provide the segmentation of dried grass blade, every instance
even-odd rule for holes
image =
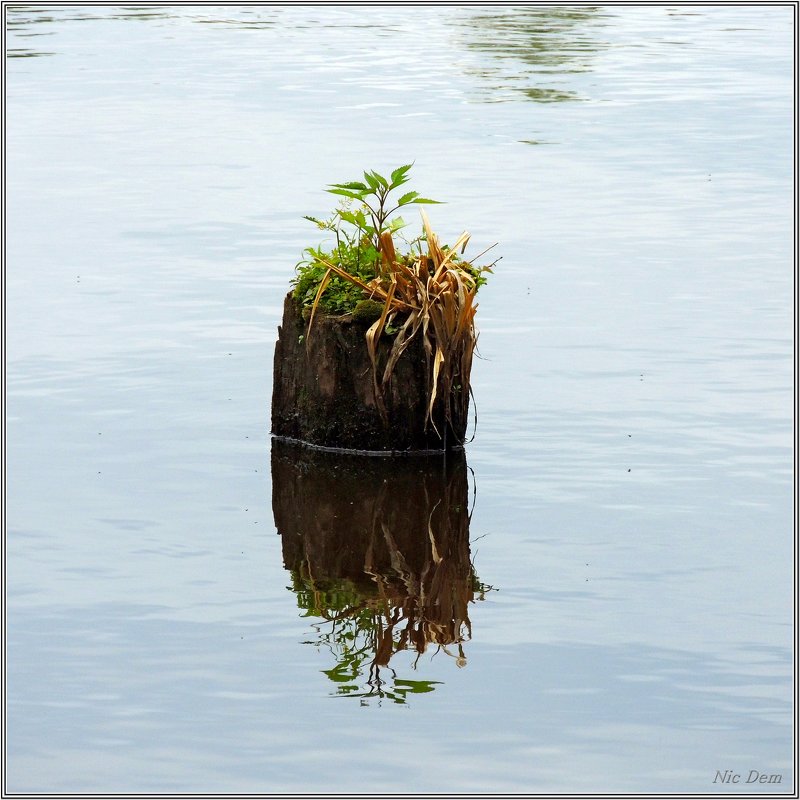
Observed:
[[[391,233],[390,231],[385,231],[380,235],[381,252],[387,269],[391,269],[393,264],[396,262],[396,253]]]
[[[470,306],[462,309],[459,316],[455,333],[456,340],[474,339],[474,333],[472,329],[472,324],[475,313],[475,306]]]
[[[372,365],[373,379],[373,386],[376,402],[382,414],[385,414],[385,405],[383,401],[382,391],[378,384],[377,377],[377,344],[383,331],[386,320],[390,309],[397,284],[393,282],[389,288],[382,312],[380,318],[373,323],[367,331],[365,335],[369,357]]]
[[[431,228],[429,220],[424,210],[420,209],[424,229],[429,250],[429,255],[434,263],[434,267],[437,271],[444,257],[442,251],[438,243],[438,238]]]
[[[431,553],[434,564],[438,566],[441,562],[442,558],[439,553],[436,545],[435,536],[433,531],[432,520],[434,512],[441,502],[441,500],[436,503],[429,515],[428,526],[428,533],[431,546]]]
[[[384,372],[381,385],[385,386],[389,380],[397,362],[418,331],[420,317],[417,312],[412,312],[396,335]],[[411,333],[407,331],[412,328]]]
[[[357,277],[347,272],[347,271],[336,265],[320,259],[320,263],[321,263],[340,277],[360,287],[366,291],[369,292],[373,291],[374,287],[366,283]]]
[[[308,349],[311,336],[312,326],[318,305],[330,279],[332,271],[332,268],[329,267],[320,283],[312,306],[306,337],[306,348]]]
[[[437,395],[438,383],[438,379],[441,367],[445,360],[444,355],[440,347],[437,347],[434,358],[432,384],[428,412],[428,417],[437,435],[441,436],[433,418],[433,411]]]
[[[462,254],[470,238],[470,234],[468,232],[464,231],[458,238],[449,251],[448,251],[443,260],[441,266],[448,264],[460,249]]]

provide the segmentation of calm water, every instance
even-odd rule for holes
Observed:
[[[792,8],[785,7],[494,8],[20,8],[7,11],[7,468],[8,790],[20,792],[792,792],[792,297],[791,180]],[[413,161],[411,188],[449,202],[428,212],[446,241],[469,228],[475,253],[496,241],[502,258],[480,301],[481,352],[472,374],[480,421],[464,465],[396,467],[396,482],[414,501],[403,506],[363,472],[276,449],[268,436],[272,357],[282,299],[302,249],[319,235],[301,216],[329,211],[324,184]],[[716,770],[783,776],[781,784],[714,785]],[[376,652],[407,623],[411,632],[388,664]],[[422,600],[432,595],[451,599],[453,612],[438,620]],[[441,564],[432,556],[424,514],[435,520]],[[375,511],[375,529],[347,527],[350,501],[355,521]],[[432,589],[430,565],[450,569]],[[375,609],[381,591],[394,628]]]

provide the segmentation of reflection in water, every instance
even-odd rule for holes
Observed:
[[[284,565],[291,573],[292,588],[306,617],[317,618],[315,646],[329,650],[336,664],[324,673],[337,684],[336,695],[388,698],[402,704],[407,694],[432,691],[436,681],[399,679],[389,662],[398,651],[417,652],[413,667],[428,648],[452,657],[459,668],[467,665],[464,643],[472,637],[467,606],[487,590],[477,579],[470,559],[467,467],[464,453],[442,457],[376,458],[323,453],[276,440],[272,443],[273,507],[276,527],[282,538]]]
[[[605,45],[595,37],[592,30],[603,15],[595,7],[524,7],[512,9],[499,9],[469,17],[463,23],[463,41],[467,48],[490,54],[496,59],[492,65],[469,71],[488,81],[489,89],[484,99],[493,103],[526,98],[540,104],[584,99],[578,92],[557,85],[565,74],[591,71],[593,55]],[[512,62],[507,68],[505,61]]]
[[[8,26],[18,26],[44,22],[85,21],[104,19],[130,19],[149,20],[165,18],[174,16],[170,10],[154,6],[117,6],[82,8],[79,5],[68,9],[55,7],[50,9],[44,9],[40,6],[32,5],[16,5],[8,10]]]
[[[22,48],[8,48],[6,51],[6,58],[30,58],[55,55],[53,52],[36,51]]]
[[[54,15],[44,14],[40,7],[19,5],[8,9],[7,28],[25,29],[29,26],[38,23],[43,23],[108,20],[129,20],[147,22],[158,20],[178,19],[179,16],[173,8],[161,6],[121,6],[95,7],[84,9],[78,6],[73,9],[57,9]],[[275,23],[280,9],[265,9],[261,8],[249,9],[233,7],[231,17],[219,15],[226,9],[220,8],[199,6],[189,9],[189,15],[179,15],[198,23],[228,25],[242,29],[272,27]]]
[[[39,11],[32,7],[19,6],[7,9],[5,23],[6,29],[10,35],[9,38],[10,42],[19,39],[53,35],[53,31],[28,30],[28,24],[42,22],[53,22],[54,18],[50,16],[42,16]],[[33,58],[56,55],[54,52],[38,50],[28,47],[17,47],[9,43],[5,52],[7,59],[16,58]]]

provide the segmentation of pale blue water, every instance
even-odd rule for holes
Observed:
[[[792,9],[788,7],[433,8],[249,8],[227,7],[7,9],[7,790],[17,792],[792,792]],[[437,681],[432,691],[392,700],[336,696],[333,654],[313,644],[315,619],[301,617],[272,516],[269,423],[272,354],[283,296],[303,248],[319,239],[302,214],[322,215],[332,206],[324,185],[415,160],[411,187],[449,203],[428,210],[446,240],[469,228],[475,253],[496,241],[502,260],[479,302],[480,355],[472,374],[480,421],[467,455],[477,492],[469,552],[480,580],[494,589],[468,607],[473,637],[464,644],[465,668],[432,646],[418,661],[401,651],[391,661],[400,680]],[[751,771],[782,776],[781,784],[744,784]],[[742,774],[739,785],[713,783],[717,770]]]

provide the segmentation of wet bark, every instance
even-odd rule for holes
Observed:
[[[365,340],[367,324],[356,322],[348,317],[337,318],[316,314],[310,335],[301,308],[289,294],[286,299],[274,357],[274,378],[272,404],[272,434],[324,447],[391,452],[459,449],[463,444],[467,427],[467,408],[445,423],[444,398],[438,398],[432,416],[434,425],[428,417],[430,366],[420,338],[413,340],[397,363],[390,380],[380,396],[376,396],[372,367]],[[378,376],[382,374],[393,340],[386,335],[381,338],[378,349]]]

